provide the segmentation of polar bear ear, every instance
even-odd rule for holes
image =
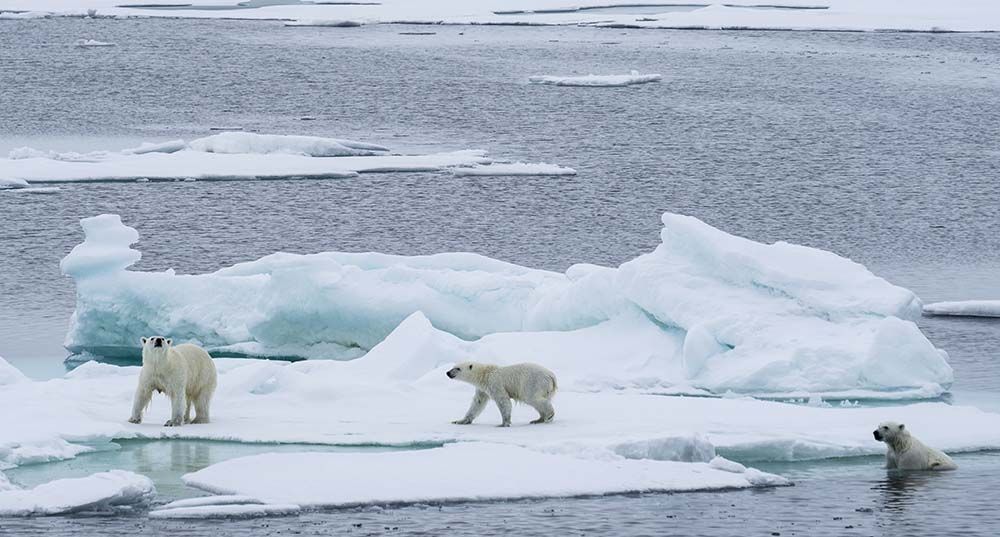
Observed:
[[[141,343],[143,346],[147,342],[147,338],[145,337],[141,337]]]
[[[167,338],[165,343],[166,343],[167,346],[172,345],[172,339]]]

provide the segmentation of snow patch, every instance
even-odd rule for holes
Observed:
[[[349,140],[293,135],[267,135],[244,132],[226,132],[193,140],[188,145],[192,150],[211,153],[234,154],[289,154],[318,157],[367,156],[388,152],[388,148],[382,146]]]
[[[340,28],[357,27],[363,26],[365,22],[354,20],[330,19],[299,19],[301,20],[286,21],[284,26],[295,27],[336,27]]]

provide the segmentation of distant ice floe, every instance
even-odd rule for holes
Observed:
[[[97,473],[83,478],[59,479],[25,490],[13,488],[0,473],[0,516],[32,516],[59,515],[77,512],[108,509],[112,507],[147,503],[156,492],[152,482],[149,478],[130,472],[119,470],[113,470],[108,472]]]
[[[54,13],[45,11],[28,11],[22,12],[0,11],[0,20],[26,20],[50,18],[54,15]],[[2,7],[1,3],[0,7]]]
[[[94,151],[85,153],[44,151],[28,147],[12,149],[6,159],[0,158],[0,188],[22,188],[34,183],[106,181],[221,180],[328,178],[356,177],[359,173],[394,172],[437,172],[460,166],[469,167],[492,162],[483,151],[465,150],[419,155],[394,154],[381,145],[342,139],[308,136],[259,134],[246,132],[223,132],[189,141],[179,140],[144,144],[119,151]]]
[[[911,320],[920,317],[921,303],[914,293],[886,282],[860,265],[830,252],[784,243],[762,244],[728,234],[691,217],[665,213],[659,247],[616,268],[577,264],[564,273],[530,269],[466,252],[409,257],[372,253],[275,254],[206,274],[184,275],[127,271],[141,254],[130,248],[138,234],[112,214],[82,220],[86,239],[63,260],[61,269],[77,282],[77,305],[65,343],[69,350],[109,356],[138,356],[138,337],[158,332],[197,342],[222,355],[350,359],[391,341],[405,319],[420,311],[434,326],[420,340],[433,341],[440,361],[459,361],[464,357],[494,361],[536,359],[565,370],[560,384],[585,389],[613,387],[668,391],[683,386],[715,393],[785,394],[790,393],[872,395],[882,398],[936,397],[946,390],[954,378],[944,354],[933,346]],[[608,361],[619,365],[609,373]]]
[[[104,42],[91,39],[79,39],[75,42],[75,46],[84,48],[89,47],[110,47],[117,46],[117,44],[112,42]]]
[[[662,76],[658,74],[641,74],[633,69],[629,75],[606,75],[566,76],[531,76],[528,81],[534,84],[564,86],[599,87],[617,87],[661,81]]]
[[[759,0],[730,0],[723,4],[637,4],[633,1],[581,0],[569,4],[564,0],[534,0],[530,2],[472,2],[456,0],[425,2],[409,0],[380,0],[376,2],[316,2],[294,5],[275,5],[270,2],[261,3],[260,7],[238,6],[238,0],[200,1],[186,9],[162,9],[163,6],[124,3],[120,0],[0,0],[0,10],[19,10],[30,4],[30,9],[51,11],[63,16],[95,16],[97,7],[103,16],[124,16],[300,20],[307,19],[364,21],[371,24],[406,22],[421,24],[485,24],[555,26],[574,25],[625,28],[658,28],[744,30],[913,31],[929,32],[946,31],[976,32],[1000,30],[1000,9],[994,0],[965,0],[961,2],[890,0],[867,2],[852,0],[825,0],[820,5],[810,1],[789,2],[785,0],[762,5]],[[22,14],[1,13],[0,17],[5,18]],[[206,4],[215,4],[212,9],[204,9]],[[217,9],[228,5],[233,9]]]
[[[923,313],[927,315],[954,316],[989,317],[1000,317],[1000,300],[970,300],[968,301],[952,301],[940,302],[928,304],[923,307]]]
[[[286,21],[284,26],[295,27],[336,27],[340,28],[359,27],[364,25],[364,22],[355,20],[329,19],[302,19],[300,20]]]
[[[149,518],[156,519],[182,519],[249,518],[298,515],[301,510],[300,506],[293,504],[237,503],[233,504],[225,503],[205,503],[197,506],[164,508],[157,509],[149,512]]]
[[[459,176],[549,176],[576,175],[576,171],[572,168],[543,163],[531,163],[515,162],[513,163],[495,163],[487,165],[479,165],[468,167],[456,167],[451,170],[452,174]]]

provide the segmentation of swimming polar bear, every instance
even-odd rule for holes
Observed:
[[[168,427],[191,423],[209,423],[210,401],[217,384],[217,370],[209,354],[202,348],[192,344],[182,344],[172,348],[172,339],[157,336],[141,338],[143,363],[136,392],[131,416],[128,421],[136,424],[141,423],[143,412],[150,402],[153,391],[164,393],[171,399],[171,418],[163,425]],[[190,419],[192,404],[196,411],[195,420]]]
[[[469,424],[480,415],[489,399],[493,399],[500,411],[502,418],[501,427],[509,427],[511,423],[511,399],[531,405],[539,414],[539,418],[530,423],[534,424],[552,422],[555,412],[550,400],[557,389],[556,377],[552,372],[538,365],[525,363],[503,367],[472,362],[463,362],[447,372],[447,377],[469,383],[476,387],[476,392],[472,402],[464,418],[453,422],[457,424]]]
[[[883,422],[873,433],[874,438],[887,444],[888,448],[886,455],[886,468],[890,469],[911,470],[954,470],[958,467],[949,456],[938,450],[924,444],[910,434],[903,424],[892,422]]]

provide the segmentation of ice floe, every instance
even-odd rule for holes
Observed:
[[[220,518],[251,518],[297,515],[301,509],[298,505],[288,504],[236,503],[238,504],[209,504],[197,506],[167,508],[157,509],[149,512],[148,517],[154,519],[197,519]]]
[[[754,474],[753,483],[745,471],[719,470],[705,463],[681,463],[665,461],[614,459],[588,459],[548,453],[511,445],[472,442],[447,445],[439,448],[389,453],[305,453],[269,454],[231,459],[183,477],[187,484],[210,491],[250,494],[275,502],[290,503],[306,507],[336,507],[368,504],[460,501],[573,496],[630,492],[679,491],[744,488],[762,484],[775,485],[787,484],[786,480],[774,475],[765,480]]]
[[[147,502],[156,493],[153,484],[149,478],[130,472],[119,470],[113,470],[108,472],[97,473],[87,477],[55,480],[27,490],[12,489],[6,490],[0,489],[0,516],[26,516],[57,515],[85,511],[106,509],[118,506],[140,504]]]
[[[75,42],[75,46],[84,48],[91,47],[110,47],[117,46],[117,44],[112,42],[104,42],[92,39],[79,39]]]
[[[16,368],[0,357],[0,386],[4,386],[20,382],[24,382],[28,380],[27,377]]]
[[[495,163],[487,165],[479,165],[468,167],[456,167],[451,170],[454,175],[459,176],[547,176],[576,175],[576,171],[571,168],[545,163],[531,163],[515,162],[513,163]]]
[[[526,358],[537,356],[553,366],[566,365],[564,379],[580,387],[610,387],[669,391],[681,387],[721,394],[728,391],[778,396],[796,393],[879,398],[936,397],[945,391],[954,378],[944,355],[927,340],[912,321],[922,310],[917,296],[872,274],[863,266],[829,252],[780,242],[767,245],[730,235],[689,216],[665,214],[660,247],[616,268],[577,264],[563,273],[531,269],[468,253],[452,253],[410,257],[371,253],[275,254],[206,274],[145,273],[125,270],[140,255],[129,247],[138,235],[109,215],[83,220],[87,240],[63,261],[63,271],[77,281],[77,305],[65,343],[69,350],[108,356],[138,356],[138,337],[158,333],[202,344],[217,355],[353,359],[383,342],[418,337],[434,346],[441,360]],[[402,323],[418,311],[433,325],[424,330],[418,320]],[[608,370],[608,362],[627,366]]]
[[[938,302],[925,305],[923,309],[924,314],[931,315],[956,316],[991,317],[1000,317],[1000,300],[970,300],[968,301],[954,301]]]
[[[465,150],[419,155],[392,154],[383,146],[343,139],[288,135],[270,135],[242,132],[225,132],[189,141],[179,140],[145,144],[119,151],[94,151],[86,153],[43,151],[28,147],[17,148],[10,151],[7,159],[0,158],[0,188],[23,187],[33,183],[96,181],[176,180],[233,180],[323,178],[344,178],[367,172],[418,172],[441,171],[457,166],[473,166],[492,162],[483,151]]]
[[[564,86],[601,87],[617,87],[661,81],[661,74],[641,74],[634,70],[628,75],[602,75],[570,76],[531,76],[528,81],[534,84]]]

